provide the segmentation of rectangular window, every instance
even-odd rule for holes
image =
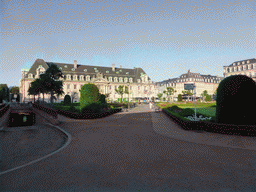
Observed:
[[[74,85],[74,89],[76,89],[76,85]]]
[[[70,85],[68,83],[67,85],[67,89],[70,89]]]
[[[82,85],[80,85],[80,88],[82,88]]]

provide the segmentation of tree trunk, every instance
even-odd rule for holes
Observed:
[[[44,92],[43,94],[43,103],[44,101]]]
[[[53,102],[53,92],[51,90],[51,98],[50,99],[52,104]]]

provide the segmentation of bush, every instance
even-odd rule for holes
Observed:
[[[106,96],[104,94],[100,94],[99,97],[99,102],[105,104],[106,102]]]
[[[98,102],[96,103],[92,103],[86,106],[81,109],[81,113],[99,113],[101,112],[102,104]]]
[[[256,102],[255,98],[256,94],[256,85],[255,81],[251,78],[244,75],[235,75],[227,77],[221,81],[217,89],[217,94],[218,96],[216,102],[216,122],[219,123],[229,124],[242,125],[251,125],[256,124],[256,120],[255,115],[251,110],[256,108]]]
[[[68,110],[69,111],[73,113],[79,113],[80,111],[76,109],[73,105],[71,105]]]
[[[83,109],[85,107],[90,105],[94,103],[97,103],[99,100],[100,95],[98,87],[94,84],[88,83],[90,84],[84,84],[81,89],[80,92],[81,93],[80,100],[80,108]]]
[[[173,106],[169,108],[170,110],[175,112],[183,109],[181,108],[176,105]]]
[[[71,103],[71,97],[69,95],[65,95],[64,100],[64,105],[70,105]]]
[[[178,102],[182,102],[182,95],[180,93],[178,96]]]
[[[206,97],[205,101],[211,101],[211,96],[207,94]]]
[[[182,110],[179,114],[184,117],[192,116],[196,113],[195,112],[194,110],[189,108],[186,108]]]

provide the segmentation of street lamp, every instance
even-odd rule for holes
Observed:
[[[130,102],[129,104],[130,99],[129,94],[130,96],[130,83],[128,83],[128,110],[130,110]]]

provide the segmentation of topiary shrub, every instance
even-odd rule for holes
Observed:
[[[252,109],[256,108],[256,102],[255,98],[256,94],[256,85],[255,81],[251,78],[244,75],[236,75],[227,77],[221,81],[217,89],[217,94],[218,96],[216,102],[216,122],[219,123],[229,124],[242,125],[249,125],[256,124],[256,120],[255,115],[252,111]]]
[[[182,102],[182,95],[180,93],[178,96],[178,102]]]
[[[89,84],[84,84],[81,89],[80,92],[80,108],[82,109],[87,106],[91,104],[96,103],[99,101],[99,97],[100,95],[98,87],[94,84],[88,83]]]
[[[70,105],[71,103],[71,97],[69,95],[65,95],[64,100],[64,105]]]
[[[186,108],[182,110],[179,114],[184,117],[191,116],[192,116],[196,113],[195,112],[194,110],[189,108]]]
[[[182,108],[181,108],[176,105],[173,106],[169,108],[170,110],[175,112],[182,111]]]

